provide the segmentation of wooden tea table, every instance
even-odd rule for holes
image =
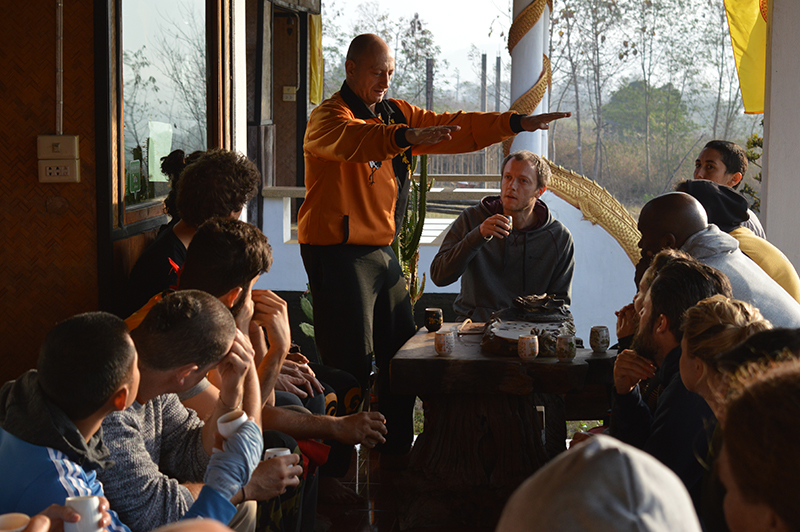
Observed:
[[[507,498],[516,487],[550,458],[565,448],[566,433],[563,394],[580,393],[586,385],[612,382],[615,353],[593,354],[589,349],[579,349],[573,362],[560,362],[554,358],[521,359],[517,357],[495,357],[483,353],[480,347],[481,335],[459,335],[452,354],[441,356],[434,351],[434,335],[423,328],[403,346],[391,362],[391,386],[395,393],[419,396],[423,401],[425,415],[423,432],[417,439],[411,453],[409,471],[403,476],[400,519],[401,529],[457,521],[468,526],[494,527]],[[548,440],[544,445],[536,406],[544,405]],[[445,323],[443,329],[453,328],[457,324]]]

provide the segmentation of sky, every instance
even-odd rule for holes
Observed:
[[[470,75],[473,67],[468,57],[471,43],[477,46],[480,51],[487,54],[490,71],[492,71],[496,56],[501,53],[505,62],[509,59],[505,37],[500,37],[501,32],[507,33],[510,24],[508,12],[511,0],[372,0],[377,2],[394,16],[411,19],[416,12],[433,33],[435,42],[442,50],[441,58],[449,62],[449,72],[453,73],[457,67],[463,77]],[[367,0],[334,0],[336,7],[343,7],[344,16],[352,12],[354,21],[357,6]],[[492,37],[488,35],[492,21],[499,16],[499,21],[495,22]],[[349,28],[352,22],[344,21],[340,24],[343,29]]]

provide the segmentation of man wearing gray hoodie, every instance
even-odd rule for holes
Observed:
[[[563,224],[554,218],[545,203],[539,199],[546,189],[551,175],[550,167],[544,159],[528,151],[520,151],[508,155],[502,164],[501,195],[486,197],[478,205],[465,209],[453,224],[431,266],[431,278],[438,287],[454,283],[463,275],[460,293],[454,303],[454,309],[461,319],[468,317],[475,321],[486,321],[493,312],[510,307],[517,296],[551,294],[570,303],[574,263],[574,243],[570,232]]]

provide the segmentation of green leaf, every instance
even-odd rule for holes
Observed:
[[[315,338],[315,331],[314,326],[308,323],[303,322],[299,326],[301,331],[307,336],[311,338]]]

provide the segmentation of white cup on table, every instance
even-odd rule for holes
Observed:
[[[100,507],[100,498],[97,496],[83,496],[81,497],[69,497],[66,499],[65,506],[72,508],[80,515],[80,520],[76,523],[64,522],[64,532],[99,532],[103,529],[100,525],[101,516]]]
[[[0,532],[19,532],[27,526],[30,520],[30,517],[22,513],[8,513],[0,515]]]

